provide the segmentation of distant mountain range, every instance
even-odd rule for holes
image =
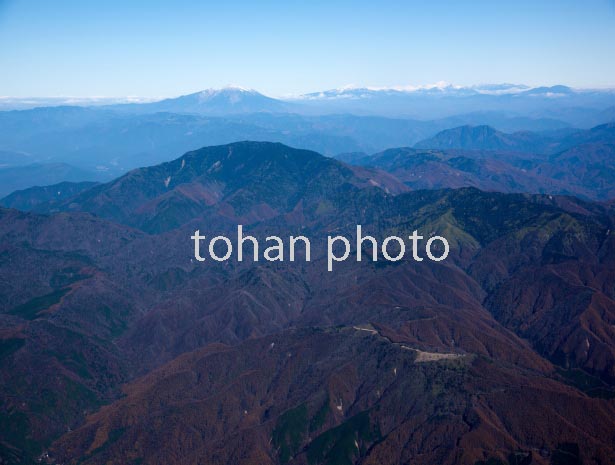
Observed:
[[[553,130],[565,128],[566,124],[555,121],[487,114],[462,116],[432,121],[349,115],[306,116],[287,113],[259,113],[228,115],[223,117],[162,112],[139,114],[109,109],[72,107],[51,107],[20,111],[0,112],[0,162],[6,167],[26,163],[64,163],[89,171],[118,176],[130,169],[170,160],[180,153],[204,146],[247,140],[278,141],[289,145],[318,151],[330,155],[352,151],[376,152],[391,147],[410,146],[445,129],[478,121],[492,123],[501,130],[514,131],[535,128]]]
[[[440,132],[432,138],[417,143],[414,147],[390,149],[374,154],[356,153],[340,154],[337,158],[346,162],[385,170],[401,180],[411,189],[426,189],[474,187],[490,191],[544,193],[577,196],[590,199],[607,200],[615,198],[615,124],[610,123],[587,130],[568,130],[542,133],[520,132],[509,134],[498,131],[488,126],[464,126]]]
[[[0,98],[0,109],[22,109],[40,106],[65,105],[98,106],[116,111],[142,114],[160,112],[222,116],[263,112],[274,113],[291,113],[315,115],[338,113],[422,119],[438,119],[467,114],[491,112],[503,113],[510,117],[531,117],[535,119],[557,119],[568,125],[579,127],[589,127],[615,119],[615,89],[575,89],[560,85],[548,87],[533,87],[511,84],[497,84],[465,87],[441,84],[430,86],[387,88],[347,87],[280,99],[268,97],[254,90],[237,87],[210,89],[178,97],[155,101],[144,99],[78,99],[74,98],[30,99]]]
[[[294,98],[278,99],[265,96],[256,91],[235,87],[207,90],[179,97],[155,101],[111,101],[103,99],[18,99],[0,98],[0,108],[43,106],[26,110],[0,111],[0,179],[7,179],[0,191],[0,196],[27,187],[65,181],[105,181],[121,175],[134,168],[167,161],[182,153],[202,147],[246,140],[273,141],[317,151],[330,156],[352,152],[377,153],[392,147],[516,151],[526,153],[554,153],[556,147],[562,149],[582,143],[564,140],[570,135],[581,133],[576,128],[590,128],[615,120],[615,92],[611,90],[580,90],[562,86],[536,88],[510,83],[468,87],[442,85],[413,88],[345,88],[308,94]],[[50,167],[45,177],[38,166]],[[71,105],[54,106],[64,102]]]
[[[411,187],[418,188],[473,186],[490,190],[539,192],[578,195],[586,198],[607,199],[614,195],[611,184],[614,135],[612,123],[599,125],[587,131],[553,124],[549,121],[518,118],[508,119],[500,115],[486,114],[452,118],[430,121],[347,115],[305,116],[289,114],[257,113],[220,117],[171,113],[134,114],[114,111],[108,108],[52,107],[22,111],[0,112],[0,179],[5,179],[0,188],[0,196],[33,186],[43,186],[66,181],[107,181],[141,165],[149,165],[172,159],[177,153],[205,145],[226,143],[245,139],[274,141],[318,151],[333,156],[346,153],[361,154],[343,159],[352,163],[381,168],[394,173]],[[392,147],[412,147],[419,149],[466,152],[442,155],[437,167],[430,164],[403,173],[388,163],[380,166],[377,154]],[[493,120],[502,127],[512,127],[513,131],[503,131],[492,126],[467,124],[484,120]],[[524,128],[543,126],[548,130],[530,131]],[[468,165],[462,159],[472,159]]]
[[[487,150],[498,150],[537,153],[541,153],[545,151],[545,142],[547,138],[538,134],[530,132],[522,132],[511,134],[504,133],[486,125],[476,126],[469,126],[468,125],[443,131],[428,139],[421,141],[414,145],[415,148],[452,149]]]
[[[600,90],[579,90],[560,85],[549,87],[530,87],[506,84],[471,87],[461,87],[448,85],[411,89],[394,89],[346,88],[313,93],[295,99],[315,111],[341,112],[422,118],[443,118],[461,114],[488,112],[503,112],[511,116],[532,116],[536,118],[551,118],[564,120],[572,126],[587,127],[612,120],[615,115],[615,93],[612,89]]]
[[[431,189],[473,187],[488,191],[540,193],[577,196],[588,199],[607,200],[615,198],[615,125],[611,123],[595,127],[590,130],[563,130],[539,133],[524,132],[504,133],[488,126],[464,126],[440,132],[432,138],[419,142],[413,147],[394,148],[372,154],[361,152],[341,154],[335,157],[349,164],[377,169],[388,173],[411,189]],[[32,199],[28,190],[18,190],[30,186],[28,182],[41,186],[65,179],[71,181],[108,179],[109,173],[82,172],[61,164],[49,164],[0,169],[0,177],[6,176],[4,196],[17,189],[14,194],[0,201],[5,206],[29,210],[44,211],[50,201],[56,209],[67,207],[61,201],[68,192],[91,184],[67,183],[60,189],[50,188],[48,197],[45,188],[32,189]],[[173,206],[185,202],[185,212],[203,208],[202,201],[210,201],[223,193],[218,187],[234,181],[232,177],[223,182],[214,175],[207,181],[202,181],[206,187],[194,188],[201,194],[188,193],[185,179],[179,192],[174,188],[178,173],[182,180],[191,170],[179,171],[172,167],[156,177],[169,178],[169,186],[160,186],[158,191],[173,199]],[[132,202],[144,202],[140,194],[132,193],[125,198],[109,199],[100,203],[102,210],[95,209],[96,213],[105,216],[106,210],[125,211],[123,217],[142,222],[143,207],[137,212],[128,209]],[[382,173],[371,173],[373,182],[387,187],[392,192],[399,192],[400,188],[392,178],[385,179]],[[146,179],[151,176],[145,173],[159,168],[144,168],[128,175]],[[115,191],[118,195],[122,190],[119,186],[126,180],[121,178]],[[242,179],[249,179],[255,173],[243,173]],[[221,154],[218,159],[210,162],[222,161],[227,155]],[[234,150],[241,150],[242,144],[234,144]],[[54,194],[56,190],[63,193],[61,197]],[[146,221],[157,222],[152,217]],[[71,202],[78,205],[82,200]],[[371,175],[366,171],[361,176]],[[200,195],[206,196],[198,201]]]
[[[540,133],[528,131],[519,131],[511,134],[503,132],[486,125],[474,126],[467,125],[442,131],[431,138],[418,142],[413,147],[418,148],[480,150],[494,150],[535,154],[553,154],[576,145],[592,143],[615,144],[615,123],[607,123],[595,127],[590,130],[577,130],[567,129],[556,131],[547,131]]]
[[[288,113],[299,110],[297,106],[287,102],[268,97],[254,90],[234,87],[219,89],[210,89],[182,96],[149,103],[118,104],[105,107],[112,110],[142,113],[169,112],[174,113],[201,114],[215,116],[256,113],[260,112],[279,113]]]

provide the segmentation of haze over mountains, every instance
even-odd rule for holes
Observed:
[[[314,114],[346,113],[419,119],[438,119],[461,114],[504,112],[510,115],[531,115],[535,118],[557,119],[576,127],[589,127],[612,119],[615,115],[615,92],[611,89],[575,89],[561,85],[546,87],[533,87],[511,84],[498,84],[464,87],[447,84],[438,84],[430,86],[383,88],[356,87],[352,86],[284,98],[272,98],[264,95],[255,90],[232,86],[221,89],[209,89],[178,97],[149,102],[145,99],[128,98],[118,103],[111,99],[106,107],[121,111],[128,111],[142,113],[165,112],[203,114],[207,116],[262,112]],[[57,98],[53,99],[20,99],[0,98],[0,109],[21,109],[45,106],[74,105],[91,106],[91,102],[103,105],[106,99]]]
[[[432,137],[415,143],[413,148],[405,147],[389,149],[369,155],[363,151],[338,154],[337,158],[352,164],[377,168],[389,172],[411,188],[477,187],[485,190],[576,195],[588,199],[607,200],[615,197],[613,182],[615,178],[615,129],[612,122],[586,130],[570,129],[538,132],[524,131],[505,133],[488,126],[463,126],[442,131]],[[53,158],[46,163],[24,164],[32,155],[16,157],[18,166],[5,166],[0,172],[6,179],[1,195],[34,185],[46,185],[63,181],[105,181],[124,171],[124,164],[162,159],[176,147],[187,149],[198,140],[224,140],[252,132],[253,128],[238,120],[230,135],[216,132],[227,120],[200,119],[190,116],[159,114],[151,117],[146,128],[132,118],[119,117],[109,126],[106,120],[98,127],[98,122],[82,127],[78,122],[74,129],[68,121],[65,137],[53,136],[56,144],[69,152],[68,161],[77,165],[86,160],[86,168],[73,168],[68,164],[55,162]],[[318,118],[305,128],[306,121],[303,117],[258,116],[258,124],[283,125],[292,120],[295,129],[287,132],[270,130],[268,138],[287,140],[309,146],[332,145],[360,149],[365,146],[346,141],[352,137],[383,140],[390,139],[398,142],[396,131],[402,139],[412,125],[403,120],[375,120],[371,118],[346,116]],[[13,132],[15,147],[25,147],[29,144],[38,151],[48,146],[48,120],[43,120],[40,129],[32,125],[26,139]],[[52,117],[77,114],[91,111],[82,109],[51,109]],[[322,133],[311,138],[307,135],[316,125],[320,131],[330,131],[338,136],[327,137]],[[150,149],[136,157],[129,153],[149,144]],[[185,137],[185,131],[190,128],[202,132]],[[5,205],[14,205],[12,197],[5,200]],[[76,138],[86,144],[74,146]],[[29,133],[37,135],[29,140]]]
[[[523,144],[519,136],[499,136],[499,145],[481,146],[482,150],[495,148],[533,153],[546,151],[544,144],[561,139],[578,128],[587,129],[615,120],[615,93],[610,90],[577,90],[562,86],[532,88],[525,86],[503,84],[463,88],[450,85],[410,89],[384,89],[350,88],[315,93],[284,100],[267,97],[255,91],[235,87],[213,90],[152,102],[103,104],[105,100],[90,101],[66,100],[66,106],[46,106],[17,111],[0,111],[0,151],[12,156],[0,158],[0,178],[12,180],[1,184],[0,196],[18,189],[64,181],[104,181],[120,175],[133,168],[167,161],[181,153],[201,147],[244,140],[275,141],[332,155],[354,152],[376,153],[393,147],[409,147],[421,142],[423,148],[446,148],[441,141],[429,140],[442,131],[466,125],[476,126],[487,125],[503,133],[529,131]],[[0,99],[4,108],[22,108],[29,105],[56,105],[61,99],[19,102],[15,99]],[[512,146],[511,137],[517,138]]]
[[[571,130],[539,133],[525,131],[509,134],[498,131],[488,126],[464,126],[443,131],[432,138],[416,143],[413,147],[390,149],[374,154],[357,153],[339,154],[339,159],[350,163],[382,169],[392,174],[414,189],[473,186],[484,190],[504,192],[528,192],[573,195],[589,199],[608,200],[615,197],[613,186],[615,179],[615,124],[609,123],[584,131]]]

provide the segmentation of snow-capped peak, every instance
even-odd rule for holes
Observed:
[[[410,94],[419,93],[434,94],[432,93],[443,94],[449,93],[452,95],[485,94],[492,95],[513,94],[527,91],[533,89],[527,85],[510,84],[506,83],[502,84],[485,84],[470,86],[462,86],[453,84],[446,81],[440,81],[432,84],[418,85],[374,86],[359,86],[352,84],[347,85],[337,88],[324,91],[305,94],[296,97],[297,99],[304,100],[363,98],[379,94]]]
[[[203,97],[210,97],[219,95],[240,94],[250,94],[254,95],[259,93],[252,89],[242,87],[233,85],[229,85],[222,88],[210,88],[199,92],[199,95]]]

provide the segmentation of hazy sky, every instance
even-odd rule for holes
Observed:
[[[232,84],[253,88],[273,96],[335,88],[350,84],[376,86],[415,85],[446,81],[461,85],[502,82],[548,85],[560,83],[578,87],[615,87],[615,4],[614,0],[558,1],[351,1],[181,1],[125,1],[0,0],[0,95],[17,97],[34,96],[172,96]]]

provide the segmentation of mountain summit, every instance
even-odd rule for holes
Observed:
[[[117,105],[112,108],[119,110],[128,110],[143,113],[164,112],[211,115],[222,115],[267,112],[288,112],[292,110],[293,105],[264,95],[252,89],[231,86],[219,89],[208,89],[194,93],[150,103],[135,105]]]
[[[541,152],[546,144],[546,140],[538,134],[529,132],[518,132],[510,134],[499,131],[490,126],[484,125],[474,126],[467,125],[445,130],[440,132],[433,137],[416,143],[415,148],[446,149],[487,150],[524,151],[531,152]]]
[[[407,190],[403,184],[388,174],[372,169],[349,166],[311,151],[296,149],[277,143],[244,141],[226,145],[207,147],[187,153],[176,160],[158,165],[134,170],[109,183],[96,186],[59,205],[59,210],[84,211],[151,232],[170,230],[203,215],[212,215],[247,224],[290,212],[300,205],[304,208],[311,204],[317,210],[322,198],[330,198],[343,186],[356,189],[375,187],[389,193],[396,194]]]

